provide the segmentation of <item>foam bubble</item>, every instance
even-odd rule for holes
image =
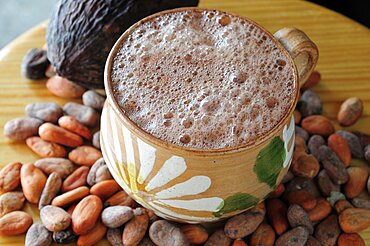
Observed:
[[[275,126],[287,112],[293,101],[295,93],[293,71],[290,61],[275,43],[258,27],[247,21],[218,11],[205,11],[201,12],[183,11],[158,17],[137,27],[121,46],[118,51],[112,67],[112,83],[115,98],[128,117],[149,133],[168,142],[179,145],[197,148],[214,149],[239,145],[254,141]]]

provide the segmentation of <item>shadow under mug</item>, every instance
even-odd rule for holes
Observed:
[[[130,27],[118,40],[112,49],[106,63],[105,74],[105,87],[107,98],[102,114],[101,125],[101,147],[104,158],[114,178],[130,196],[143,206],[154,211],[158,215],[164,218],[182,222],[196,223],[216,221],[236,214],[246,210],[262,201],[274,190],[288,170],[292,159],[294,144],[294,131],[295,127],[293,112],[298,99],[299,84],[303,84],[317,63],[318,55],[318,50],[315,44],[301,31],[295,28],[283,28],[273,35],[253,21],[240,17],[259,28],[276,42],[281,51],[289,58],[287,62],[294,69],[295,85],[295,98],[289,110],[277,125],[269,132],[252,143],[226,149],[206,150],[194,149],[170,144],[151,135],[140,128],[126,116],[114,98],[111,82],[111,70],[114,58],[122,43],[132,31],[143,23],[156,17],[178,11],[206,11],[199,8],[181,8],[161,12],[145,18]]]

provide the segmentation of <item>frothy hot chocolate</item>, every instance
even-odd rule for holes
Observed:
[[[209,149],[216,149],[241,145],[253,142],[276,126],[287,113],[293,103],[296,91],[294,80],[294,69],[290,59],[265,31],[249,21],[217,11],[193,11],[187,10],[167,14],[150,19],[137,27],[122,44],[114,58],[111,77],[115,99],[126,115],[140,127],[154,136],[170,143],[194,148]]]

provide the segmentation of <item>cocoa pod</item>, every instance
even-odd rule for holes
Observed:
[[[334,133],[335,130],[333,125],[327,117],[320,115],[312,115],[307,117],[302,120],[301,127],[306,130],[309,134],[316,134],[324,136],[328,136],[333,133]]]
[[[49,175],[53,172],[56,172],[62,178],[64,178],[71,174],[74,170],[74,166],[72,162],[71,163],[68,159],[62,158],[58,158],[55,157],[51,158],[46,158],[40,159],[35,162],[35,166],[40,169],[45,173]]]
[[[325,218],[329,215],[332,209],[332,208],[329,202],[322,198],[320,198],[319,200],[318,198],[317,204],[312,210],[308,211],[308,213],[310,221],[315,222],[320,221]]]
[[[28,229],[25,240],[25,246],[47,246],[51,245],[52,241],[52,237],[50,232],[41,224],[37,223],[38,224],[34,224]]]
[[[256,229],[262,222],[264,218],[265,214],[265,210],[264,205],[265,204],[261,203],[260,204],[250,209],[227,220],[224,229],[227,236],[233,239],[242,238],[253,233]]]
[[[318,135],[312,135],[309,139],[308,144],[308,148],[310,153],[317,159],[319,159],[319,148],[324,145],[326,145],[325,139],[322,136]]]
[[[128,223],[127,222],[123,231],[122,240],[124,245],[131,246],[137,245],[144,237],[148,227],[149,223],[149,218],[145,210],[140,208],[140,209],[135,210],[135,215]],[[151,235],[151,233],[149,230],[149,235]],[[155,222],[151,225],[153,226]],[[165,232],[168,233],[168,231]]]
[[[30,117],[36,118],[42,120],[40,121],[56,123],[61,116],[63,115],[63,111],[61,107],[57,104],[53,102],[34,102],[36,103],[27,104],[25,108],[25,113]]]
[[[347,167],[348,177],[349,175],[348,181],[344,186],[344,193],[347,197],[348,198],[353,198],[358,196],[362,191],[365,188],[367,180],[369,175],[367,170],[363,167],[349,167],[348,169]]]
[[[89,129],[74,118],[70,116],[64,116],[60,118],[59,118],[58,122],[59,126],[65,129],[85,138],[86,139],[91,139],[91,133]]]
[[[296,204],[289,206],[287,213],[287,216],[289,223],[290,224],[292,228],[299,226],[303,226],[307,228],[309,232],[309,234],[312,234],[314,230],[311,220],[310,221],[309,216],[305,210],[300,206]]]
[[[98,149],[101,149],[100,138],[100,131],[97,131],[97,132],[93,134],[92,143],[93,146]]]
[[[278,235],[280,235],[284,233],[288,228],[289,224],[288,225],[287,214],[287,207],[284,202],[278,199],[270,199],[266,201],[266,204],[267,216],[270,222],[270,223],[275,230]]]
[[[83,143],[83,139],[78,135],[58,126],[54,125],[50,123],[44,123],[39,127],[38,132],[41,138],[44,140],[57,143],[66,146],[70,147],[74,147],[81,146]]]
[[[340,130],[336,132],[338,134],[344,138],[347,142],[351,151],[352,156],[359,159],[363,158],[363,151],[361,143],[358,137],[354,134],[346,131]]]
[[[185,236],[187,240],[190,244],[197,244],[195,245],[203,244],[207,241],[208,237],[208,233],[204,227],[200,225],[196,225],[186,224],[188,225],[184,225],[180,228],[182,232]]]
[[[337,117],[337,119],[340,125],[345,127],[350,126],[356,123],[362,115],[363,109],[363,104],[361,100],[359,98],[355,97],[351,97],[346,100],[341,104]]]
[[[89,146],[79,146],[71,151],[68,156],[69,159],[76,164],[80,165],[91,166],[99,159],[102,158],[102,154],[100,151],[93,147]]]
[[[33,221],[32,217],[28,214],[22,211],[14,211],[5,215],[1,218],[0,219],[0,236],[11,236],[23,234],[28,230],[31,225],[32,225]]]
[[[101,219],[103,224],[109,228],[117,228],[121,226],[131,219],[134,215],[133,211],[130,207],[124,206],[113,206],[104,209],[101,215]]]
[[[58,76],[53,76],[47,80],[46,85],[47,89],[53,94],[59,97],[66,98],[80,98],[85,91],[86,90],[82,87],[65,78]]]
[[[290,168],[293,173],[297,176],[309,178],[313,178],[318,174],[320,167],[320,165],[316,158],[312,155],[306,154],[302,154],[296,159],[298,160],[293,160]]]
[[[40,120],[34,118],[26,117],[24,118],[16,118],[5,123],[4,128],[4,135],[8,138],[12,139],[13,140],[24,140],[29,137],[37,135],[39,127],[44,123]]]
[[[351,246],[349,245],[358,246],[365,246],[365,242],[359,234],[355,233],[343,233],[339,236],[338,241],[338,246]]]
[[[339,184],[343,184],[347,182],[349,177],[348,174],[347,170],[345,168],[343,163],[339,158],[329,147],[325,146],[321,146],[319,149],[319,159],[321,162],[328,175],[334,183]]]
[[[99,220],[96,224],[94,223],[92,228],[90,231],[83,235],[79,236],[78,240],[77,241],[77,246],[92,246],[99,242],[99,241],[103,239],[107,231],[107,227],[105,227]]]
[[[335,246],[340,233],[341,233],[338,223],[338,220],[336,215],[330,215],[319,224],[317,226],[315,230],[315,237],[322,245]]]
[[[335,206],[334,207],[337,213],[338,214],[339,214],[343,211],[348,208],[353,208],[352,204],[350,203],[346,200],[338,200],[335,204]]]
[[[26,143],[27,145],[33,152],[42,157],[65,157],[67,153],[65,149],[65,148],[58,144],[52,142],[46,141],[37,136],[33,136],[26,139]]]
[[[362,208],[369,209],[370,211],[370,202],[369,198],[363,198],[357,197],[353,199],[352,199],[351,203],[357,208]]]
[[[55,232],[53,234],[53,240],[58,244],[68,244],[77,241],[78,237],[77,235],[73,233],[72,229],[69,228],[69,229],[63,231]]]
[[[60,231],[64,230],[68,228],[71,222],[71,217],[67,212],[60,208],[55,206],[47,205],[40,210],[40,218],[43,224],[48,230],[53,232],[56,231]]]
[[[109,243],[113,246],[123,246],[122,237],[122,231],[120,229],[116,229],[108,228],[106,236]]]
[[[101,199],[97,196],[93,195],[89,195],[81,200],[77,205],[72,214],[72,227],[73,231],[77,234],[85,234],[89,232],[94,226],[96,222],[99,218],[103,207]]]
[[[338,134],[337,133],[333,133],[335,134],[330,135],[328,139],[328,145],[337,155],[341,160],[346,168],[347,167],[348,167],[351,161],[351,151],[348,144],[344,138]]]
[[[297,106],[302,116],[302,118],[304,118],[311,115],[318,115],[322,114],[322,103],[320,98],[316,93],[311,90],[305,90],[302,94],[298,102]]]
[[[89,188],[85,186],[83,186],[70,191],[65,193],[58,196],[53,199],[52,204],[53,206],[64,207],[82,199],[88,195],[89,193]]]
[[[87,177],[87,183],[91,186],[95,185],[95,184],[105,180],[108,180],[113,179],[113,178],[110,173],[108,167],[107,167],[103,158],[101,158],[97,160],[90,169],[89,173]]]
[[[313,71],[304,84],[302,85],[301,90],[305,90],[310,88],[314,86],[319,83],[319,82],[321,79],[321,74],[317,71]]]
[[[268,224],[267,223],[263,223],[259,225],[259,226],[252,234],[250,238],[249,245],[250,246],[273,246],[275,241],[275,232],[273,228]]]
[[[88,106],[95,109],[99,111],[101,111],[103,107],[105,102],[105,98],[93,90],[87,90],[82,96],[82,100],[84,105]]]
[[[181,246],[185,245],[189,245],[189,243],[186,237],[182,231],[178,227],[171,223],[165,220],[158,220],[153,223],[150,227],[149,231],[149,235],[151,239],[155,244],[159,246],[174,245]]]
[[[317,183],[322,195],[326,197],[329,196],[332,191],[339,192],[340,190],[340,185],[333,182],[330,178],[325,169],[321,170],[317,177]]]
[[[307,131],[300,127],[296,125],[295,128],[295,132],[296,136],[299,136],[305,140],[305,142],[307,142],[309,138],[309,133],[308,135]]]
[[[82,186],[85,186],[86,184],[87,177],[89,170],[89,168],[85,166],[82,166],[77,169],[64,180],[62,187],[62,192],[67,192]]]
[[[208,239],[204,245],[205,246],[230,246],[232,239],[226,236],[226,235],[224,231],[225,230],[219,229],[212,234],[211,235]]]
[[[96,126],[99,121],[99,115],[93,108],[80,104],[72,102],[69,102],[64,105],[63,109],[64,113],[68,115],[73,117],[81,123],[85,125],[85,126],[92,127]]]
[[[25,164],[22,166],[20,174],[21,178],[21,184],[24,195],[28,202],[35,204],[37,204],[39,201],[41,194],[46,183],[46,177],[41,170],[34,166],[34,164],[30,163],[29,164]]]
[[[276,246],[292,246],[305,245],[305,244],[307,241],[309,236],[309,232],[308,231],[305,227],[299,226],[288,231],[283,234],[276,240],[275,245]]]
[[[22,165],[21,163],[17,162],[12,162],[4,166],[0,171],[0,194],[1,194],[14,190],[19,186],[20,182],[20,172]]]
[[[344,232],[349,233],[356,233],[361,231],[369,227],[370,225],[370,211],[369,209],[357,208],[347,208],[339,214],[339,222],[340,226]]]
[[[62,184],[62,180],[59,174],[52,172],[47,179],[46,183],[41,195],[38,208],[39,208],[40,211],[44,206],[49,205],[56,196],[60,190]]]
[[[16,191],[12,192],[8,192],[1,195],[0,196],[0,218],[6,214],[14,211],[19,210],[23,207],[25,200],[25,198],[22,192]]]
[[[123,190],[116,193],[109,198],[104,202],[104,207],[113,206],[118,206],[116,205],[125,206],[133,207],[135,203],[135,201]]]
[[[90,192],[92,194],[98,196],[103,200],[105,200],[112,196],[114,194],[122,189],[115,180],[107,180],[100,182],[91,187]]]

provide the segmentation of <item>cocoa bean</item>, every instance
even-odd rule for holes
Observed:
[[[299,226],[298,226],[286,232],[279,237],[275,243],[275,246],[298,246],[305,245],[307,241],[309,236],[309,232],[308,231],[305,227]]]
[[[322,136],[318,135],[312,135],[309,140],[308,143],[308,148],[310,153],[317,159],[319,158],[319,148],[324,145],[326,145],[325,139]]]
[[[359,159],[363,158],[363,150],[359,138],[354,134],[346,131],[340,130],[336,132],[338,134],[344,138],[347,142],[351,151],[352,156]]]
[[[72,227],[73,231],[77,234],[86,234],[92,229],[99,218],[103,207],[102,202],[100,198],[94,195],[89,195],[81,200],[77,205],[72,214]]]
[[[278,235],[282,235],[288,228],[289,224],[288,225],[287,214],[287,207],[284,202],[279,199],[270,199],[266,201],[266,204],[267,216],[270,222],[270,223],[275,230]]]
[[[295,204],[293,205],[292,205],[288,208],[287,215],[288,220],[291,227],[303,226],[307,228],[310,234],[312,234],[314,230],[311,220],[310,221],[309,216],[305,210],[300,206],[296,204]]]
[[[4,135],[8,138],[9,138],[13,140],[24,140],[29,137],[37,135],[39,127],[41,126],[43,122],[41,120],[33,118],[27,117],[23,118],[16,118],[5,123],[4,128]]]
[[[64,207],[73,203],[74,202],[78,201],[85,197],[89,194],[89,188],[87,187],[83,186],[73,190],[60,195],[54,198],[52,202],[52,205],[60,207]]]
[[[64,230],[68,228],[71,222],[71,217],[67,212],[60,208],[55,206],[47,205],[40,210],[40,218],[43,224],[48,230],[53,232],[56,231],[60,231]]]
[[[86,139],[91,139],[91,133],[89,129],[74,118],[70,116],[64,116],[60,118],[59,117],[58,123],[61,127],[76,134],[85,138]]]
[[[122,237],[123,243],[125,245],[137,245],[144,237],[148,227],[149,223],[149,218],[145,210],[141,208],[135,210],[135,215],[125,226]],[[149,235],[151,235],[150,229],[149,231]],[[167,230],[165,233],[169,233]],[[155,222],[151,225],[153,226]]]
[[[338,200],[335,204],[335,206],[334,207],[337,213],[338,214],[339,214],[343,211],[348,208],[353,208],[352,204],[350,203],[346,200]]]
[[[63,231],[54,232],[53,235],[53,240],[58,244],[67,244],[72,243],[76,241],[77,241],[78,237],[77,235],[73,233],[72,229],[69,228]]]
[[[107,167],[103,158],[101,158],[97,160],[90,169],[89,173],[87,177],[87,183],[91,186],[93,186],[95,184],[105,180],[113,179]]]
[[[308,211],[308,213],[310,221],[315,222],[320,221],[325,218],[329,215],[332,209],[332,208],[329,202],[326,200],[322,198],[320,198],[319,200],[318,198],[317,204],[312,210]]]
[[[247,211],[237,215],[229,219],[228,220],[225,225],[224,229],[227,236],[233,239],[242,238],[253,233],[256,229],[262,222],[264,218],[265,214],[265,211],[264,204],[262,203],[254,207]]]
[[[300,127],[296,125],[295,128],[295,132],[296,136],[298,136],[302,137],[305,141],[306,142],[308,141],[309,137],[309,135],[307,131]]]
[[[0,196],[0,218],[6,214],[14,211],[19,210],[23,207],[25,200],[25,198],[22,192],[16,191],[12,192],[8,192],[1,195]]]
[[[363,109],[363,104],[361,100],[359,98],[355,97],[351,97],[346,100],[342,103],[337,116],[337,119],[340,125],[346,127],[355,124],[362,115]]]
[[[346,167],[348,167],[351,161],[351,152],[348,144],[344,138],[338,134],[337,133],[333,133],[335,134],[330,135],[328,139],[328,145],[337,155],[341,160],[345,166]]]
[[[14,190],[19,186],[20,182],[20,172],[22,165],[21,163],[17,162],[12,162],[4,166],[0,171],[0,194],[1,194]]]
[[[313,178],[318,174],[320,167],[320,165],[316,158],[312,155],[305,154],[301,154],[296,160],[293,160],[290,168],[293,173],[297,176],[309,178]]]
[[[86,184],[87,177],[89,170],[89,168],[85,166],[82,166],[77,169],[64,180],[62,187],[62,192],[65,192],[70,191],[79,187],[87,185]]]
[[[94,245],[104,238],[105,234],[106,234],[107,228],[99,221],[98,221],[89,232],[80,236],[79,237],[77,241],[77,246],[85,246]]]
[[[357,198],[352,199],[351,203],[357,208],[361,208],[368,209],[370,210],[370,201],[369,199],[356,197]]]
[[[87,90],[82,96],[82,100],[84,105],[88,106],[95,109],[99,111],[101,111],[104,105],[105,99],[105,98],[93,90]]]
[[[284,192],[285,191],[285,187],[283,183],[280,183],[275,190],[271,193],[270,192],[269,198],[277,198],[281,196]]]
[[[112,206],[116,206],[118,205],[123,206],[127,206],[132,207],[135,205],[135,201],[123,190],[116,193],[109,198],[104,202],[104,207]]]
[[[348,181],[344,186],[344,193],[347,197],[348,198],[353,198],[358,196],[362,191],[365,188],[367,180],[369,175],[367,170],[363,167],[349,167],[348,169],[347,167],[348,177],[349,175]]]
[[[224,231],[225,230],[219,229],[212,234],[211,235],[208,239],[204,245],[205,246],[230,246],[232,239],[226,236],[226,235]]]
[[[49,246],[52,242],[52,237],[50,232],[41,224],[37,223],[38,224],[34,224],[28,229],[25,240],[25,246]]]
[[[275,234],[274,230],[270,225],[266,223],[261,223],[258,228],[252,233],[249,243],[250,246],[273,246],[275,241]]]
[[[55,158],[46,158],[40,159],[35,162],[35,166],[40,169],[45,173],[49,175],[53,172],[55,172],[60,175],[61,178],[64,178],[71,174],[74,170],[74,166],[72,162],[67,159],[63,158],[57,158],[53,157]]]
[[[351,246],[349,245],[358,246],[365,246],[365,242],[361,237],[359,234],[355,233],[343,233],[339,236],[338,241],[338,246]]]
[[[369,227],[370,225],[370,210],[361,208],[347,208],[339,214],[339,222],[340,226],[344,232],[349,233],[356,233],[361,231]]]
[[[91,166],[99,159],[102,158],[102,154],[100,151],[93,147],[89,146],[79,146],[70,152],[68,156],[69,159],[76,164],[80,165]]]
[[[240,239],[236,239],[232,244],[232,246],[247,246],[246,242],[244,240]]]
[[[339,192],[340,192],[340,185],[333,182],[330,178],[325,169],[321,170],[317,177],[317,183],[322,195],[326,197],[329,196],[332,191]]]
[[[64,147],[55,143],[43,140],[40,137],[34,136],[26,139],[26,143],[29,148],[38,155],[42,157],[65,157],[67,153]]]
[[[370,145],[367,145],[364,149],[364,155],[365,159],[369,164],[370,162]]]
[[[317,226],[315,232],[315,238],[323,245],[331,246],[335,246],[340,233],[341,232],[338,224],[338,220],[336,215],[330,215],[319,224]]]
[[[333,125],[328,118],[320,115],[312,115],[307,117],[302,120],[301,127],[306,130],[309,134],[316,134],[321,135],[326,137],[333,133],[334,133],[335,130]]]
[[[319,82],[321,79],[321,74],[317,71],[313,71],[301,88],[302,90],[306,90],[314,86],[319,83]]]
[[[151,240],[149,237],[144,237],[140,242],[138,245],[139,246],[156,246]]]
[[[360,142],[362,147],[364,147],[368,145],[370,145],[370,134],[367,134],[363,132],[357,131],[353,131],[352,133],[357,136]]]
[[[59,97],[66,98],[80,98],[85,91],[85,89],[84,88],[65,78],[58,76],[53,76],[47,80],[46,85],[47,89],[53,94]]]
[[[93,108],[80,104],[72,102],[69,102],[64,105],[63,109],[65,114],[66,114],[73,117],[81,123],[89,127],[93,127],[96,126],[99,120],[99,115]]]
[[[197,244],[195,245],[203,244],[207,241],[208,237],[208,233],[204,227],[200,225],[196,225],[186,224],[188,225],[184,225],[180,228],[182,232],[185,236],[190,244]]]
[[[302,117],[300,112],[296,109],[295,109],[293,113],[294,119],[294,121],[296,125],[300,123]]]
[[[98,196],[103,200],[105,200],[112,196],[114,194],[122,189],[115,180],[107,180],[100,182],[91,187],[90,192],[92,194]]]
[[[40,121],[56,123],[61,116],[63,115],[63,111],[61,107],[57,104],[53,102],[34,102],[36,103],[27,104],[25,108],[25,113],[30,117],[36,118],[42,120]]]
[[[36,204],[38,203],[42,192],[46,183],[46,177],[41,170],[36,167],[31,163],[27,164],[25,164],[22,166],[20,174],[21,178],[21,183],[22,189],[26,199],[31,203]]]
[[[108,228],[106,237],[107,237],[108,242],[113,246],[123,246],[122,237],[122,231],[120,229],[116,229]]]
[[[31,225],[32,225],[33,221],[32,217],[28,214],[22,211],[14,211],[5,215],[1,218],[0,219],[0,236],[11,236],[23,234],[28,230]]]
[[[46,183],[41,195],[38,208],[39,208],[40,211],[44,206],[49,205],[56,196],[60,190],[62,184],[62,180],[59,174],[54,172],[52,173],[51,173],[47,179]]]
[[[153,223],[150,227],[149,231],[149,235],[151,239],[156,245],[161,246],[171,245],[182,246],[189,245],[189,243],[186,237],[178,227],[171,223],[165,220],[158,220]]]
[[[282,184],[283,182],[284,184],[290,181],[294,178],[294,174],[290,171],[288,170],[286,174],[284,176],[282,180]]]
[[[300,98],[297,106],[303,118],[312,115],[318,115],[322,114],[322,103],[320,98],[316,93],[311,90],[305,90],[302,94]]]
[[[124,206],[113,206],[111,207],[105,208],[102,213],[101,218],[104,225],[110,228],[117,228],[121,226],[131,219],[134,216],[133,211],[130,207]]]
[[[96,131],[98,132],[94,133],[92,140],[92,144],[95,148],[100,149],[101,149],[100,140],[100,131]]]
[[[345,168],[343,163],[339,158],[329,147],[325,146],[321,146],[319,149],[319,159],[321,162],[328,175],[334,183],[339,184],[343,184],[347,182],[349,177],[348,174],[347,170]]]
[[[83,139],[78,135],[62,128],[57,126],[50,123],[45,123],[40,126],[40,127],[38,131],[39,134],[42,139],[48,141],[57,143],[66,146],[70,147],[74,147],[81,146],[83,143]]]
[[[305,246],[322,246],[322,245],[317,239],[312,236],[309,236],[309,237]]]

